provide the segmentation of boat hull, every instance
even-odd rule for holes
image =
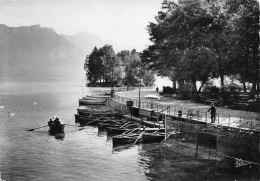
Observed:
[[[89,100],[83,99],[79,99],[79,105],[105,105],[106,103],[106,101],[99,101]]]
[[[164,140],[165,138],[165,133],[144,133],[142,136],[142,142],[145,143],[160,142]]]
[[[142,141],[140,137],[140,139],[137,140],[137,139],[138,138],[140,134],[132,134],[130,135],[123,136],[119,135],[121,136],[116,136],[112,137],[113,146],[117,146],[127,144],[134,143],[136,140],[138,141],[136,142],[140,142]]]
[[[51,124],[53,125],[49,125],[49,134],[52,135],[59,134],[60,133],[64,133],[64,131],[65,125],[61,124],[57,125],[55,124]]]

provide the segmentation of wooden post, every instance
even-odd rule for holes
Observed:
[[[165,142],[166,144],[167,132],[167,123],[166,114],[165,116]]]

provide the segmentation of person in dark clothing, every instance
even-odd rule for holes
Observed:
[[[54,123],[51,118],[49,122],[48,121],[48,126],[50,126]]]
[[[54,124],[59,125],[60,123],[59,118],[57,118],[54,120]]]
[[[209,108],[208,113],[210,110],[211,116],[211,123],[214,123],[216,118],[216,109],[214,105],[214,103],[212,103],[210,109]]]
[[[156,90],[157,94],[159,90],[158,86],[157,85]]]

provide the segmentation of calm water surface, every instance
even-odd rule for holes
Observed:
[[[113,148],[111,139],[107,138],[106,133],[98,133],[98,129],[94,127],[87,127],[82,130],[75,126],[66,126],[64,135],[60,135],[55,137],[49,136],[47,127],[30,131],[24,130],[47,125],[48,120],[54,115],[58,116],[63,123],[75,125],[74,115],[78,106],[78,100],[82,95],[82,90],[79,83],[4,83],[0,89],[0,104],[6,107],[0,110],[0,173],[3,180],[103,180],[176,180],[235,180],[234,176],[226,175],[217,175],[210,170],[207,162],[196,160],[181,154],[173,152],[163,145],[157,144],[149,144],[126,147]],[[89,94],[104,93],[105,90],[101,88],[88,88],[85,92]],[[8,112],[14,112],[16,115],[10,118]]]

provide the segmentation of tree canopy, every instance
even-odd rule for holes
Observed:
[[[209,80],[213,78],[220,78],[222,88],[224,85],[224,76],[236,76],[242,83],[249,82],[253,84],[253,92],[256,88],[259,69],[258,59],[259,53],[259,6],[256,0],[249,1],[237,0],[179,0],[178,2],[165,0],[162,4],[162,9],[155,18],[156,22],[148,24],[148,31],[152,45],[143,51],[141,55],[142,61],[148,65],[151,70],[155,71],[160,75],[170,77],[173,81],[178,83],[180,89],[186,87],[194,93],[199,93],[203,85]],[[196,88],[196,82],[200,82],[201,88]]]
[[[91,53],[87,56],[85,61],[84,68],[86,71],[86,78],[88,81],[88,86],[141,86],[152,86],[155,81],[154,72],[142,64],[139,53],[134,50],[130,51],[126,50],[121,51],[116,54],[113,49],[112,45],[106,45],[99,49],[95,47]]]

